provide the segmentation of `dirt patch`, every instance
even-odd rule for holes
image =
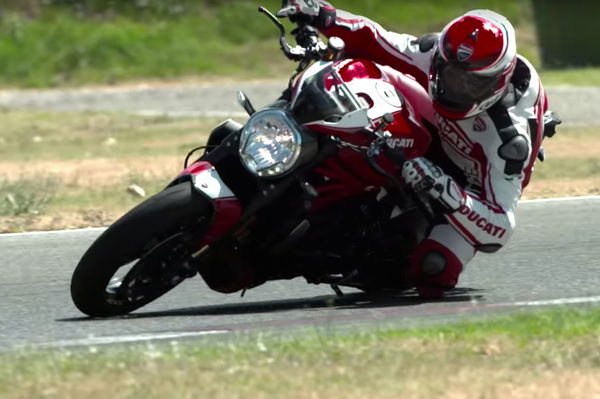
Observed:
[[[5,179],[11,181],[22,179],[29,179],[41,176],[49,176],[59,179],[65,186],[72,187],[76,186],[84,188],[89,187],[109,186],[121,181],[131,180],[135,178],[150,179],[168,179],[174,177],[182,167],[182,157],[168,156],[154,157],[136,157],[113,159],[97,159],[66,161],[38,161],[28,164],[13,162],[0,162],[0,179]]]
[[[541,180],[535,181],[535,175],[531,182],[525,190],[521,199],[530,199],[579,196],[600,195],[600,176],[596,177],[573,179],[563,179]]]
[[[507,398],[518,399],[547,399],[576,398],[585,399],[597,398],[600,391],[600,373],[596,370],[568,370],[548,371],[537,373],[525,373],[516,376],[514,371],[495,370],[493,379],[479,374],[472,370],[467,373],[459,371],[457,377],[458,382],[449,387],[448,391],[440,395],[439,398],[452,399],[486,398],[493,399]],[[409,398],[422,397],[417,394],[405,396]]]
[[[563,135],[557,136],[554,138],[544,140],[543,146],[545,149],[549,161],[556,160],[563,158],[572,158],[589,157],[600,158],[600,141],[592,136],[570,135],[566,133]],[[600,132],[598,132],[598,136],[600,136]]]
[[[33,179],[42,176],[51,177],[60,181],[62,189],[71,194],[90,192],[101,189],[122,193],[128,184],[155,181],[166,183],[182,169],[180,156],[161,156],[159,157],[133,157],[114,159],[98,159],[63,161],[41,161],[29,164],[13,162],[0,162],[0,179],[10,180]],[[95,206],[67,207],[67,209],[53,209],[46,214],[39,215],[7,216],[0,217],[0,233],[27,231],[39,231],[108,226],[131,207],[130,202],[110,206],[99,204]],[[528,199],[575,196],[600,195],[600,176],[575,179],[566,179],[536,180],[535,175],[524,193],[522,199]]]
[[[115,158],[98,158],[67,160],[41,160],[28,163],[20,161],[0,161],[0,180],[16,181],[21,180],[33,181],[40,178],[50,178],[59,182],[60,191],[58,195],[63,197],[63,201],[57,206],[48,207],[44,215],[0,216],[0,232],[6,232],[94,227],[107,226],[130,208],[135,201],[123,194],[130,183],[136,183],[149,191],[159,189],[181,171],[183,161],[181,155],[141,156],[137,154]],[[544,142],[548,156],[548,162],[539,167],[546,167],[546,175],[552,176],[555,170],[560,171],[564,163],[584,159],[600,159],[600,142],[593,131],[584,130],[565,133]],[[532,180],[523,195],[522,199],[528,199],[575,196],[600,195],[600,176],[588,168],[573,178],[550,178],[534,173]]]
[[[31,231],[43,231],[101,227],[108,226],[124,213],[124,211],[117,210],[82,209],[84,210],[67,211],[55,212],[51,214],[45,215],[7,216],[0,216],[0,233],[20,232]]]

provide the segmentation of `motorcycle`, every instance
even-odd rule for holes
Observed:
[[[199,274],[211,289],[224,293],[244,291],[271,280],[304,277],[308,283],[330,285],[338,295],[344,295],[340,287],[352,287],[368,292],[401,291],[411,288],[407,273],[408,256],[422,239],[435,213],[427,200],[410,191],[398,177],[404,160],[425,155],[432,142],[433,116],[428,94],[412,77],[368,60],[343,57],[344,42],[333,36],[325,45],[316,30],[300,23],[292,32],[297,42],[293,48],[287,41],[285,28],[267,9],[260,8],[279,28],[281,49],[288,58],[299,63],[282,97],[269,106],[257,111],[245,94],[238,91],[238,100],[250,117],[244,125],[228,119],[213,130],[206,145],[192,150],[186,158],[184,170],[160,192],[136,206],[105,230],[84,254],[74,272],[70,288],[73,301],[79,310],[93,318],[126,314],[151,302],[187,279]],[[190,159],[203,148],[205,152],[191,163]]]

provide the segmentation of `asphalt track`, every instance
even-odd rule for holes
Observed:
[[[350,328],[357,330],[439,323],[532,307],[600,302],[600,197],[522,202],[519,206],[517,231],[508,246],[495,255],[478,255],[463,275],[457,289],[444,301],[423,302],[410,294],[393,297],[369,297],[349,290],[344,297],[336,298],[328,286],[309,286],[301,280],[269,283],[246,293],[245,297],[219,294],[209,290],[198,277],[191,279],[164,297],[127,317],[97,320],[83,317],[71,302],[68,289],[72,271],[79,258],[101,230],[97,229],[56,232],[0,235],[0,268],[2,275],[0,286],[0,350],[10,350],[26,346],[94,345],[133,342],[151,339],[176,339],[205,336],[231,337],[248,331],[277,333],[304,328],[330,331]]]
[[[226,117],[243,118],[247,115],[236,103],[236,93],[239,88],[246,92],[258,109],[274,101],[287,85],[287,81],[265,81],[220,83],[215,84],[151,85],[138,84],[134,86],[99,88],[82,88],[62,90],[8,90],[0,91],[0,109],[11,109],[57,111],[77,111],[130,113],[144,115],[191,116]],[[600,87],[563,87],[546,87],[551,109],[558,112],[566,126],[600,126],[597,110],[600,99]]]
[[[508,247],[493,256],[479,254],[463,275],[458,288],[443,302],[423,303],[410,294],[399,297],[372,298],[350,291],[343,298],[336,298],[328,286],[309,286],[301,280],[270,283],[248,292],[246,296],[218,294],[207,289],[199,278],[191,279],[161,299],[128,317],[105,320],[91,320],[82,316],[72,304],[69,295],[70,275],[78,260],[101,230],[91,230],[11,235],[0,235],[0,351],[26,346],[86,345],[206,336],[225,337],[248,331],[279,332],[302,328],[336,330],[418,325],[445,322],[535,306],[549,306],[600,302],[600,197],[562,201],[525,202],[520,205],[517,231]],[[286,82],[263,82],[121,87],[98,89],[0,91],[0,109],[35,109],[51,111],[101,111],[155,115],[184,116],[245,117],[235,102],[235,91],[240,88],[247,92],[258,108],[278,97]],[[552,109],[558,111],[567,125],[600,126],[596,108],[600,97],[600,88],[549,87],[548,91]]]

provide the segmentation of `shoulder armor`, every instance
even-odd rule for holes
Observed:
[[[501,103],[497,103],[488,110],[488,114],[494,123],[502,143],[498,150],[498,154],[501,159],[505,161],[504,171],[505,175],[517,175],[521,173],[528,159],[530,148],[530,138],[520,133],[513,123],[508,111]]]
[[[529,153],[529,142],[525,136],[520,134],[518,134],[507,140],[503,140],[504,144],[498,149],[498,154],[505,162],[504,174],[508,175],[517,175],[521,173],[528,159]]]
[[[513,99],[513,103],[509,105],[512,105],[518,103],[528,89],[530,85],[531,79],[531,71],[525,62],[521,58],[517,58],[517,60],[514,72],[510,82],[514,94]]]
[[[504,144],[498,149],[498,153],[501,158],[507,161],[524,161],[528,158],[529,152],[529,145],[528,141],[524,135],[518,134]]]
[[[431,50],[434,46],[437,41],[439,35],[436,33],[429,33],[418,38],[417,41],[419,46],[419,50],[424,53],[425,53]]]

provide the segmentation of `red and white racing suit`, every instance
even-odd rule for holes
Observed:
[[[528,184],[543,137],[543,120],[547,107],[547,99],[536,71],[527,60],[519,56],[515,72],[505,96],[488,110],[465,120],[451,120],[434,113],[434,124],[439,132],[427,157],[455,179],[464,189],[467,196],[465,205],[456,212],[445,214],[442,222],[431,229],[428,236],[418,247],[411,258],[411,270],[420,293],[438,297],[443,290],[454,287],[463,268],[474,256],[477,251],[494,252],[507,243],[515,226],[515,210],[523,189]],[[412,76],[427,91],[436,35],[428,35],[420,39],[412,35],[390,32],[365,17],[353,15],[326,5],[334,16],[321,31],[326,37],[337,36],[346,42],[345,53],[351,57],[366,58]],[[434,253],[446,259],[441,272],[421,273],[427,256]]]

